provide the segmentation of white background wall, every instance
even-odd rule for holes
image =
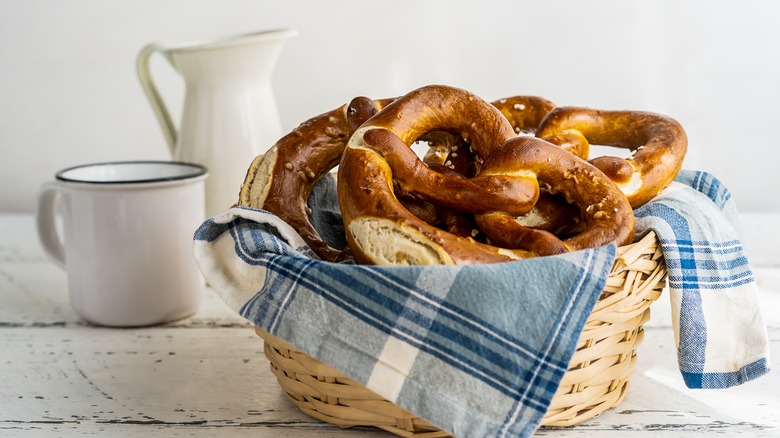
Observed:
[[[284,128],[288,131],[307,118],[343,104],[354,96],[387,97],[402,94],[424,84],[443,83],[466,88],[490,100],[517,94],[538,94],[562,105],[582,105],[605,109],[633,109],[660,112],[677,118],[687,130],[690,145],[685,167],[709,170],[729,185],[741,211],[780,211],[777,128],[780,123],[780,2],[770,0],[628,2],[623,0],[530,2],[525,1],[405,0],[356,1],[160,0],[109,1],[103,0],[0,0],[0,211],[32,211],[38,186],[61,168],[86,162],[169,158],[166,143],[134,73],[135,54],[149,41],[172,43],[280,27],[295,27],[300,35],[286,43],[272,79]],[[151,66],[175,115],[180,112],[183,83],[159,56]]]

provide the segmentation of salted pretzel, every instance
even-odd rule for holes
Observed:
[[[534,134],[544,117],[557,106],[552,102],[539,96],[518,95],[499,99],[492,103],[508,120],[517,134]],[[444,165],[459,172],[468,177],[472,176],[476,169],[469,157],[469,145],[464,143],[461,137],[440,131],[427,134],[426,138],[429,143],[429,149],[423,160],[427,165],[438,164]]]
[[[589,144],[594,144],[627,148],[633,153],[626,159],[608,156],[595,158],[589,161],[602,171],[621,188],[633,208],[641,206],[657,195],[672,182],[680,170],[687,148],[687,137],[681,125],[671,118],[654,113],[631,111],[608,111],[577,107],[560,107],[551,111],[541,123],[536,135],[561,147],[587,160],[589,156]]]
[[[449,132],[440,130],[427,132],[421,136],[430,144],[430,149],[423,160],[424,164],[431,168],[439,164],[469,178],[473,177],[477,171],[479,158],[475,161],[472,146],[465,141],[463,137]],[[500,99],[492,103],[507,119],[516,133],[528,133],[533,134],[541,121],[555,106],[551,101],[537,96],[514,96]],[[436,180],[441,177],[420,164],[413,154],[404,148],[398,153],[403,153],[404,166],[395,166],[402,172],[416,176],[415,186],[407,188],[413,190],[416,195],[425,199],[428,192],[435,187],[427,181]],[[454,179],[452,183],[458,186],[451,188],[445,186],[436,191],[445,190],[443,198],[438,201],[446,207],[452,191],[461,189],[461,179]],[[481,200],[475,199],[469,202],[475,212],[480,208]],[[440,173],[453,175],[449,172],[443,172],[440,168]],[[396,178],[404,181],[409,178]]]
[[[347,104],[307,120],[291,132],[283,137],[264,154],[255,158],[249,168],[239,195],[239,204],[272,212],[294,228],[322,260],[334,261],[342,257],[342,249],[331,247],[322,237],[311,223],[309,217],[311,210],[307,203],[314,186],[319,179],[337,165],[348,140],[354,131],[367,119],[378,112],[394,99],[373,100],[365,97],[357,97]]]
[[[584,224],[577,208],[558,196],[552,195],[542,190],[538,201],[527,214],[515,217],[515,221],[527,227],[544,230],[560,236],[570,236],[584,231]],[[491,102],[507,119],[518,134],[534,135],[541,122],[556,106],[553,102],[539,96],[519,95],[499,99]],[[430,148],[424,159],[425,163],[440,172],[447,173],[449,168],[469,178],[476,173],[477,164],[468,146],[460,138],[443,132],[446,136],[438,135],[432,137],[437,141],[430,144]],[[468,214],[438,206],[438,211],[444,224],[444,229],[459,235],[477,237],[480,231]]]
[[[476,215],[476,222],[493,244],[508,248],[529,248],[539,255],[551,255],[603,245],[613,242],[623,245],[633,242],[635,219],[630,204],[617,187],[600,171],[585,161],[543,140],[533,137],[518,137],[503,144],[486,158],[480,170],[480,175],[507,174],[520,171],[534,175],[537,180],[546,187],[549,194],[562,194],[569,204],[579,206],[584,228],[580,233],[563,240],[548,231],[526,227],[517,222],[514,216],[502,211],[497,211]]]
[[[396,100],[363,124],[353,135],[344,151],[339,167],[338,195],[348,243],[358,262],[373,264],[463,264],[498,262],[569,250],[566,245],[549,248],[535,248],[531,239],[505,239],[516,247],[509,249],[477,242],[472,238],[458,236],[432,226],[414,216],[399,203],[393,191],[394,181],[406,191],[451,208],[476,213],[502,227],[500,220],[528,212],[539,197],[539,174],[550,178],[542,181],[551,193],[560,192],[573,201],[595,202],[581,206],[588,219],[599,223],[591,226],[589,236],[602,235],[594,244],[602,244],[614,241],[622,245],[633,233],[633,216],[626,200],[604,174],[583,160],[570,156],[578,164],[571,169],[548,171],[536,167],[527,169],[518,161],[509,163],[514,167],[499,170],[500,158],[490,158],[494,150],[501,157],[511,158],[525,153],[524,159],[543,160],[550,168],[557,165],[539,153],[565,153],[554,146],[533,137],[517,137],[512,126],[497,108],[465,90],[442,86],[427,86],[414,91]],[[445,131],[463,138],[480,160],[487,160],[474,178],[460,177],[436,172],[424,165],[408,147],[430,131]],[[594,192],[589,197],[569,192],[577,187],[577,180],[595,181],[588,188],[612,187],[612,192]],[[615,228],[612,241],[603,233],[607,223]],[[530,141],[545,145],[537,148],[520,147]],[[572,242],[577,242],[588,240],[588,235]],[[597,193],[602,194],[598,200],[591,197]]]
[[[580,233],[584,230],[582,220],[576,207],[568,203],[559,196],[552,195],[543,189],[537,202],[529,213],[515,217],[515,221],[524,226],[551,232],[559,236],[568,236]],[[534,135],[544,119],[556,106],[553,102],[538,96],[521,95],[498,99],[492,102],[510,122],[518,135]]]

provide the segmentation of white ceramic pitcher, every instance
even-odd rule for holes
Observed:
[[[140,51],[137,58],[138,76],[161,126],[172,153],[173,160],[196,163],[206,166],[210,175],[206,182],[206,214],[210,217],[225,211],[237,201],[240,188],[248,168],[254,158],[272,146],[283,134],[271,83],[271,76],[285,40],[298,34],[294,29],[279,29],[234,36],[218,40],[171,46],[163,46],[157,43],[149,44]],[[149,61],[153,53],[161,53],[184,79],[185,95],[180,129],[177,130],[150,74]]]

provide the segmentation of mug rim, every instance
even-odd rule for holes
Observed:
[[[126,161],[117,161],[92,163],[73,166],[58,171],[55,175],[56,180],[68,183],[73,183],[106,186],[112,186],[134,184],[141,184],[180,181],[187,180],[204,176],[208,174],[208,170],[205,166],[194,163],[179,161],[151,160],[130,160]],[[101,166],[130,165],[135,165],[137,164],[150,164],[173,165],[183,166],[192,168],[192,172],[183,174],[150,178],[142,178],[118,180],[91,180],[74,178],[65,176],[65,173],[78,169]]]

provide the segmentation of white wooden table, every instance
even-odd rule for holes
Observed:
[[[394,436],[374,429],[343,430],[317,421],[301,413],[283,396],[262,353],[262,342],[254,333],[250,324],[228,309],[211,290],[196,316],[170,325],[139,329],[114,329],[93,327],[81,321],[69,306],[65,273],[49,262],[38,245],[31,214],[0,214],[0,437],[78,436],[93,435],[104,437],[165,436],[294,437],[390,437]],[[685,389],[676,366],[668,301],[664,296],[653,306],[653,317],[647,329],[629,394],[621,405],[584,424],[570,429],[541,429],[537,435],[547,437],[594,436],[604,437],[671,436],[725,436],[780,437],[780,375],[776,372],[742,386],[726,390],[708,391]],[[772,249],[779,247],[780,236],[770,225],[780,223],[780,215],[764,216],[743,216],[743,237],[759,282],[774,358],[780,357],[780,259]]]

